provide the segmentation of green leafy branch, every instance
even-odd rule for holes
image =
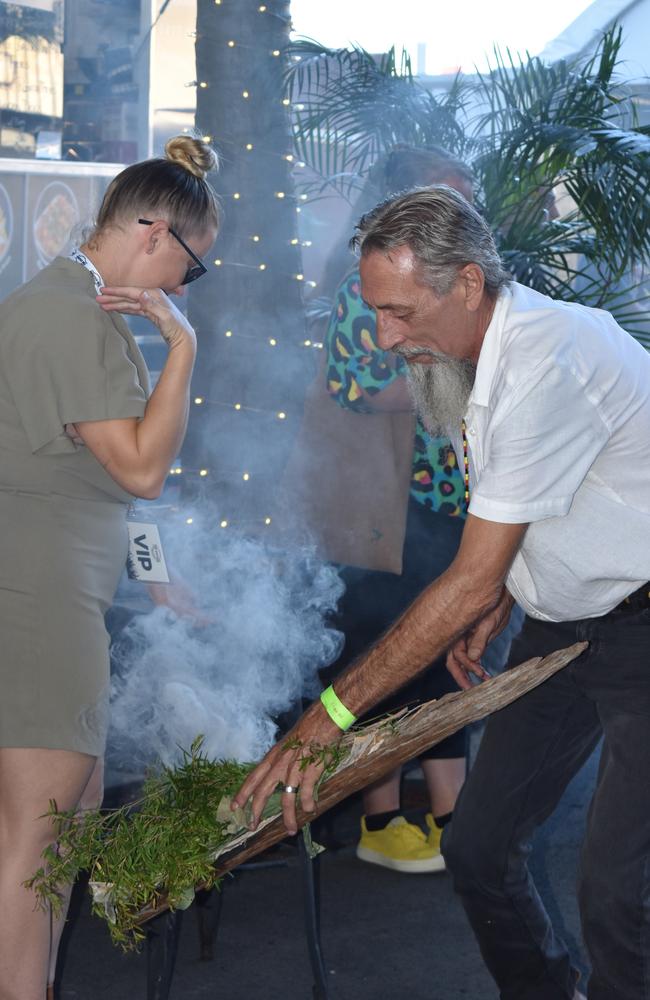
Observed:
[[[40,905],[60,909],[64,888],[72,883],[81,869],[89,872],[91,884],[99,887],[93,905],[94,913],[108,918],[112,940],[127,949],[144,937],[137,920],[139,911],[166,897],[174,908],[183,908],[191,903],[196,885],[214,886],[217,882],[214,872],[214,855],[230,836],[228,824],[217,819],[218,806],[225,797],[232,797],[253,766],[229,761],[211,761],[201,751],[201,738],[183,756],[183,763],[177,768],[166,768],[146,778],[139,801],[109,812],[89,811],[81,815],[58,811],[54,802],[49,811],[58,840],[43,853],[44,864],[25,884],[36,892]]]
[[[89,873],[94,913],[108,920],[112,941],[127,950],[134,947],[145,937],[141,926],[143,910],[150,911],[163,901],[172,908],[183,909],[191,905],[197,885],[209,889],[219,885],[214,859],[247,827],[248,816],[244,810],[231,811],[230,801],[254,765],[226,760],[211,761],[202,751],[203,738],[198,736],[177,767],[165,767],[146,778],[138,801],[110,811],[60,812],[52,801],[49,811],[57,841],[43,852],[43,864],[24,885],[35,892],[40,906],[59,912],[67,888],[82,870]],[[313,745],[301,764],[318,763],[325,767],[322,780],[336,769],[347,753],[346,748]],[[262,815],[263,819],[280,812],[279,792],[268,800]],[[287,741],[286,749],[300,745]]]

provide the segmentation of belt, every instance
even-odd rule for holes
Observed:
[[[621,601],[609,614],[615,614],[637,612],[645,609],[650,608],[650,582],[646,582],[634,592]]]

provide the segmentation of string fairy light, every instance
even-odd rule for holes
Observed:
[[[247,333],[239,332],[235,333],[232,329],[224,331],[224,336],[229,339],[236,337],[239,340],[247,340],[255,342],[259,344],[267,344],[273,347],[279,346],[284,348],[293,349],[297,346],[301,347],[308,346],[321,349],[323,345],[319,342],[302,340],[299,345],[280,341],[275,337],[270,337]],[[203,397],[196,397],[194,400],[195,405],[202,405],[208,401]],[[305,284],[317,284],[308,282]]]
[[[267,516],[262,519],[255,518],[231,520],[225,518],[219,521],[219,526],[224,529],[229,528],[241,528],[245,526],[253,526],[261,523],[266,526],[271,525],[273,519],[269,516]]]
[[[245,248],[263,241],[263,235],[255,231],[243,236],[233,236],[234,257],[243,256],[242,260],[214,259],[215,267],[243,267],[251,272],[268,273],[273,279],[280,278],[297,281],[311,287],[316,287],[316,281],[307,281],[298,261],[294,260],[288,271],[279,269],[272,258],[260,261],[253,260],[255,255]],[[219,137],[220,147],[232,145],[232,156],[255,152],[271,159],[281,158],[289,172],[304,171],[307,165],[290,149],[271,149],[252,141]],[[292,413],[277,407],[273,409],[252,406],[240,401],[210,398],[209,394],[194,396],[194,406],[227,408],[236,413],[260,416],[287,425]],[[223,336],[234,343],[240,340],[251,340],[270,349],[283,350],[323,349],[323,344],[310,338],[298,340],[277,338],[264,333],[247,333],[236,329],[223,330]],[[273,522],[270,514],[250,520],[241,520],[236,513],[234,519],[224,508],[215,521],[223,529],[234,529],[254,524],[268,526]],[[262,44],[261,35],[258,44],[250,44],[236,35],[225,39],[225,46],[233,50],[264,49],[264,57],[280,58],[283,53],[281,48],[270,49]],[[286,204],[289,211],[300,213],[302,204],[310,200],[304,190],[294,193],[292,189],[274,191],[274,198]],[[172,468],[173,475],[184,475],[201,479],[207,484],[215,478],[208,467],[196,469],[185,468],[180,464]],[[249,483],[254,479],[255,469],[240,470],[234,477],[241,483]],[[313,242],[296,236],[287,241],[284,246],[311,248]],[[305,104],[293,104],[290,96],[279,95],[283,107],[291,111],[293,106],[297,112],[304,111]],[[231,200],[244,203],[250,202],[246,188],[230,193]],[[268,4],[258,0],[257,9],[261,15],[279,17]],[[248,100],[253,104],[258,95],[243,85],[240,90],[241,100]],[[194,86],[204,89],[209,85],[206,81],[195,81]],[[192,525],[194,518],[188,516],[185,523]],[[215,0],[216,6],[224,6],[223,0]],[[291,57],[296,63],[303,57],[296,55]],[[269,235],[264,234],[265,249]],[[205,137],[207,142],[212,142],[211,137]]]
[[[257,264],[249,264],[237,261],[224,261],[220,259],[214,261],[215,266],[220,267],[225,266],[246,269],[254,271],[264,272],[268,269],[268,265],[265,261]],[[304,274],[300,272],[292,274],[285,272],[280,272],[273,269],[273,273],[277,276],[281,276],[304,283],[308,286],[313,288],[317,287],[317,282],[311,279],[306,281]],[[299,245],[300,240],[290,240],[291,245]],[[255,242],[259,242],[259,238],[251,237]]]
[[[216,406],[226,409],[233,409],[239,412],[247,412],[260,414],[274,417],[279,420],[283,421],[289,418],[286,411],[249,406],[240,402],[233,403],[225,400],[207,399],[203,398],[203,405]],[[180,466],[170,470],[170,474],[180,475],[184,470]],[[196,473],[201,474],[201,470],[188,470]],[[206,475],[209,475],[209,471],[205,469]]]

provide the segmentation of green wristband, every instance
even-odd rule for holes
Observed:
[[[344,731],[350,728],[358,719],[352,714],[340,700],[331,685],[321,693],[320,699],[329,716],[332,720],[340,729]]]

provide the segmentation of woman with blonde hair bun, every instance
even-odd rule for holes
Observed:
[[[91,236],[67,257],[59,257],[0,304],[0,899],[0,1000],[41,1000],[52,995],[61,919],[35,908],[35,896],[22,885],[39,866],[43,850],[54,840],[51,822],[45,815],[52,799],[61,811],[96,806],[102,797],[102,765],[108,718],[109,660],[104,614],[110,605],[127,557],[126,509],[134,497],[157,498],[185,434],[196,343],[194,331],[170,298],[207,271],[201,259],[214,243],[219,223],[218,200],[205,175],[218,164],[214,152],[199,138],[182,135],[168,141],[164,156],[128,166],[109,184]],[[158,329],[169,351],[155,389],[150,393],[147,367],[121,313],[147,317]]]

